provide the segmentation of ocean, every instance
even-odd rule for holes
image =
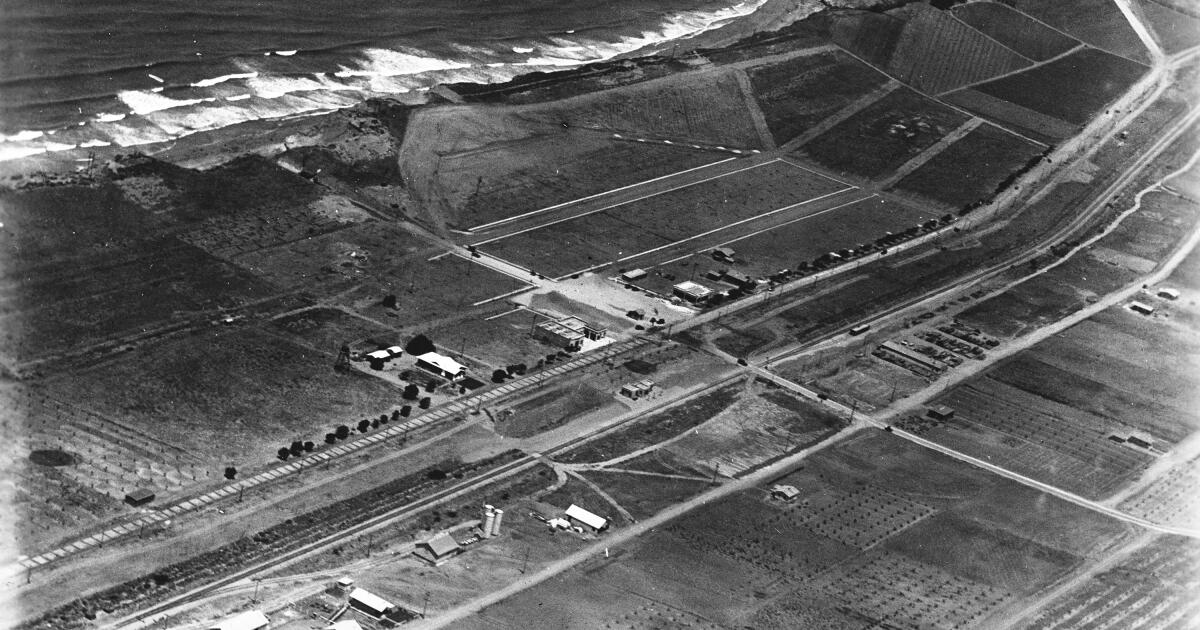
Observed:
[[[497,0],[47,0],[0,0],[0,161],[66,149],[108,146],[132,147],[252,120],[317,114],[352,105],[368,97],[386,95],[420,103],[429,87],[446,82],[500,82],[531,71],[562,69],[642,49],[667,50],[674,40],[691,37],[754,13],[766,0]]]

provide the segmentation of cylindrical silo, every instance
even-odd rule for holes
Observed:
[[[490,537],[494,526],[495,516],[495,511],[492,505],[485,505],[483,509],[483,523],[481,527],[481,535],[485,538]]]
[[[493,513],[494,514],[494,518],[491,530],[491,535],[496,536],[500,534],[500,528],[504,511],[499,509],[495,509]]]

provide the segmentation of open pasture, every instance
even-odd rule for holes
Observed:
[[[1085,43],[1103,50],[1141,62],[1150,61],[1150,55],[1114,0],[1067,0],[1049,3],[1038,0],[1003,0],[1004,3]]]
[[[955,17],[1020,54],[1035,61],[1044,61],[1066,52],[1080,44],[1077,40],[1010,7],[996,2],[984,1],[960,4],[952,8]]]
[[[941,203],[956,210],[989,198],[1016,172],[1042,153],[1043,148],[1025,139],[984,123],[950,145],[899,181],[894,187]]]
[[[885,176],[968,120],[967,116],[905,87],[895,90],[804,144],[797,153],[835,171],[852,173],[867,178],[876,178]]]
[[[1160,44],[1168,55],[1177,53],[1200,44],[1200,12],[1194,4],[1161,0],[1141,0],[1134,3],[1143,20],[1158,37]]]
[[[799,56],[776,63],[756,66],[748,71],[752,86],[767,124],[777,143],[782,144],[798,136],[885,82],[886,76],[841,51],[829,51],[809,55]]]
[[[634,257],[768,214],[785,210],[852,187],[782,160],[772,160],[702,181],[571,218],[557,221],[480,244],[481,250],[551,277],[560,277]]]

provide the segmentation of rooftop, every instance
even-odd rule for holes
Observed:
[[[434,352],[430,352],[417,356],[416,359],[434,366],[443,371],[451,374],[455,374],[466,371],[467,367],[448,357]]]
[[[256,630],[264,627],[268,625],[269,621],[265,614],[257,610],[250,610],[224,620],[210,627],[210,630]]]
[[[393,608],[393,604],[374,594],[361,588],[356,588],[349,594],[349,600],[357,602],[372,610],[383,612],[387,611]]]
[[[579,521],[595,529],[602,529],[607,523],[606,519],[590,512],[572,503],[565,513],[567,516]]]
[[[460,546],[456,540],[448,533],[442,532],[429,540],[425,543],[436,556],[440,557],[459,550]]]

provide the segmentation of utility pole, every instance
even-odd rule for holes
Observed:
[[[430,597],[430,591],[425,591],[421,615],[422,618],[425,618],[427,614],[427,609]]]
[[[522,574],[526,573],[530,552],[530,546],[526,544],[522,565],[520,572]]]
[[[259,588],[262,580],[260,578],[255,580],[255,588],[253,596],[251,600],[251,604],[257,604],[259,600],[258,599]]]

